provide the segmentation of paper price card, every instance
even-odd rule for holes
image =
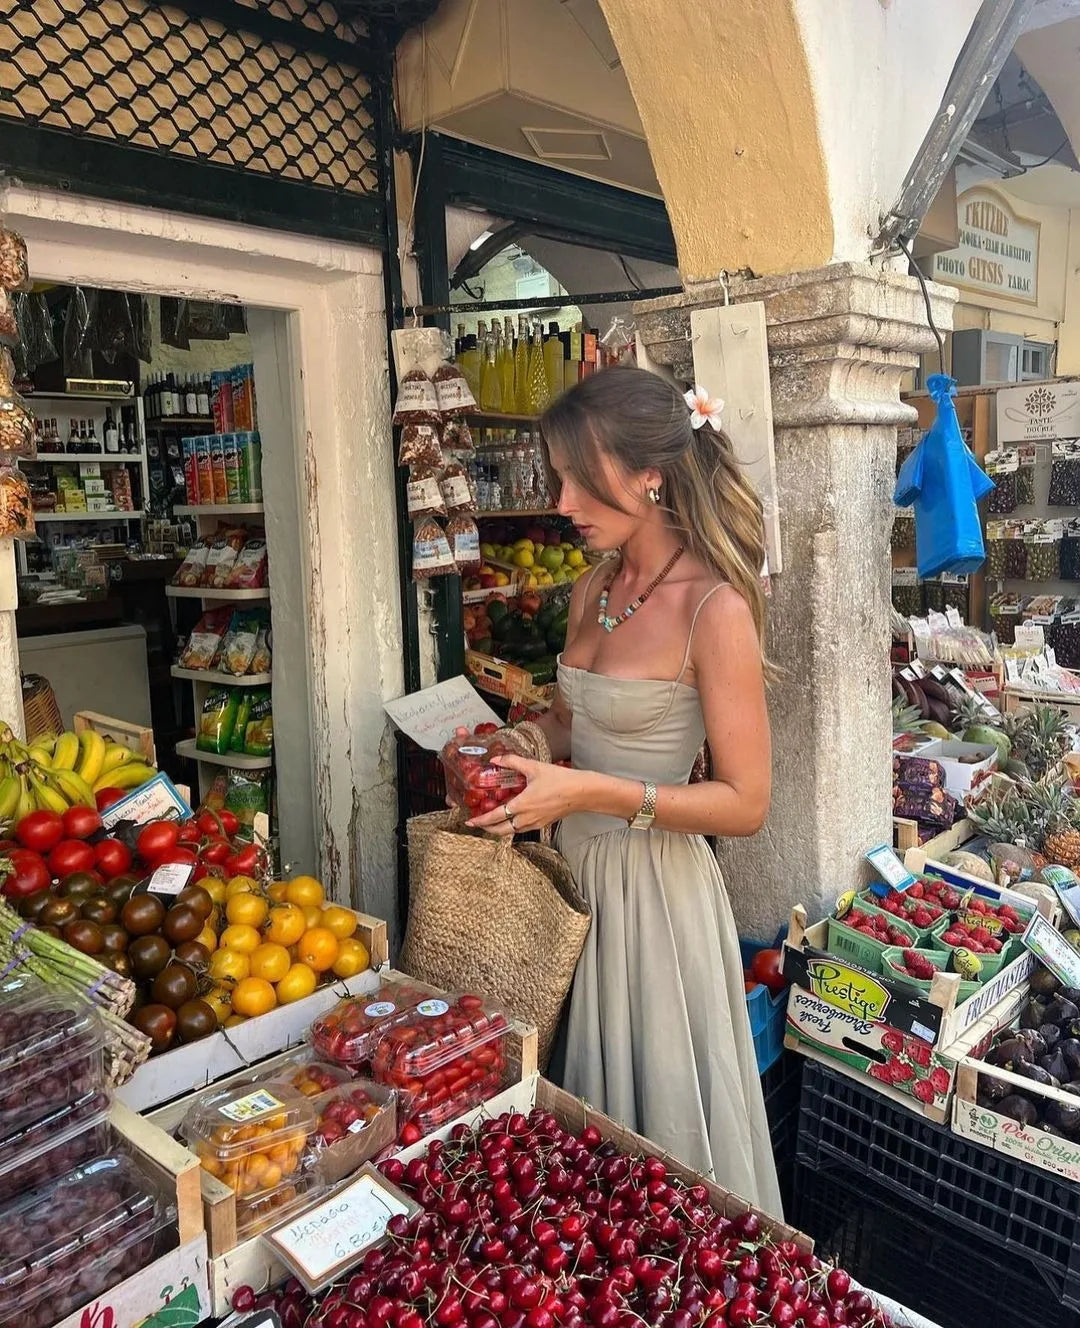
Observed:
[[[1080,953],[1043,917],[1036,912],[1023,933],[1023,943],[1054,975],[1065,986],[1072,988],[1080,986]]]
[[[420,1207],[368,1165],[359,1172],[357,1178],[331,1197],[272,1233],[268,1238],[282,1259],[311,1293],[321,1290],[359,1261],[367,1250],[384,1239],[389,1221],[397,1215],[411,1217]]]

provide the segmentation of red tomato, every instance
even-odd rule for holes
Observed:
[[[116,839],[107,838],[97,842],[94,846],[96,865],[104,874],[107,880],[111,880],[117,876],[127,872],[130,868],[133,860],[131,852],[125,844]]]
[[[78,839],[62,840],[48,855],[47,862],[49,869],[55,877],[62,878],[76,872],[90,871],[95,865],[95,851],[93,847]],[[68,811],[77,810],[73,808]]]
[[[3,880],[3,894],[9,898],[22,899],[47,887],[51,883],[50,871],[40,854],[25,848],[15,848],[6,853],[6,859],[11,865],[12,870]]]
[[[221,866],[232,854],[232,846],[224,839],[219,837],[214,839],[200,850],[199,856],[201,861],[212,866]]]
[[[47,810],[38,810],[24,817],[16,826],[15,835],[21,846],[40,854],[48,854],[60,841],[64,836],[64,822],[60,814]]]
[[[84,840],[103,827],[100,815],[96,810],[81,806],[71,806],[63,815],[63,827],[66,837],[73,840]]]
[[[179,838],[180,828],[175,821],[154,821],[141,828],[136,841],[137,856],[147,863],[157,863],[168,853],[176,848]]]
[[[127,792],[116,788],[109,787],[98,791],[95,796],[95,800],[98,812],[102,812],[115,803],[128,796]]]
[[[416,1123],[410,1121],[405,1124],[400,1132],[399,1141],[402,1146],[409,1146],[417,1142],[423,1137],[420,1129]]]
[[[178,842],[184,844],[195,844],[200,842],[202,835],[198,823],[194,818],[183,823],[180,827],[178,835]]]
[[[751,976],[757,982],[768,987],[774,993],[781,991],[788,985],[781,971],[782,956],[780,950],[771,948],[758,951],[754,956],[751,966]]]
[[[224,809],[219,812],[208,810],[202,812],[198,819],[198,825],[201,832],[204,836],[216,837],[223,836],[228,837],[237,833],[239,822],[235,814],[230,811]]]
[[[182,864],[195,865],[198,861],[196,853],[190,848],[184,845],[178,845],[161,856],[151,861],[155,867],[167,864]]]
[[[480,736],[491,734],[496,732],[498,727],[494,722],[485,722],[477,725],[473,731],[475,735]]]
[[[226,860],[225,867],[229,878],[237,875],[260,876],[266,867],[265,854],[260,846],[253,843],[246,846]]]

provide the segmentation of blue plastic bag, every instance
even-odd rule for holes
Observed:
[[[976,503],[996,486],[983,471],[961,436],[953,400],[955,381],[939,373],[928,378],[927,388],[938,409],[934,423],[901,468],[894,495],[895,505],[914,508],[917,570],[921,578],[935,577],[943,573],[963,574],[977,571],[985,559],[985,546]]]

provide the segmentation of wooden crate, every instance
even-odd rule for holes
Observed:
[[[893,817],[894,848],[902,855],[913,849],[922,848],[928,857],[938,858],[947,853],[955,851],[978,834],[975,825],[965,817],[959,820],[948,830],[944,831],[923,843],[920,838],[918,822],[905,818]]]
[[[172,1194],[176,1209],[179,1243],[184,1245],[202,1234],[204,1229],[204,1210],[201,1189],[202,1170],[196,1157],[156,1123],[139,1115],[121,1102],[114,1100],[110,1107],[109,1122],[138,1155],[139,1165],[157,1177],[165,1191]]]
[[[1080,724],[1080,694],[1036,691],[1027,691],[1007,685],[1004,696],[1004,713],[1017,713],[1031,708],[1037,704],[1049,705],[1064,711],[1068,720],[1075,724]]]
[[[533,682],[532,675],[525,669],[473,650],[467,650],[466,655],[466,671],[479,690],[513,701],[534,702],[548,702],[554,694],[555,683],[538,686]]]
[[[77,735],[86,730],[97,731],[105,739],[127,747],[142,757],[148,764],[156,765],[154,737],[152,728],[109,717],[95,712],[81,711],[73,716],[73,729]]]

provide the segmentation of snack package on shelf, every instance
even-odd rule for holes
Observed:
[[[250,714],[244,731],[243,750],[246,755],[269,757],[273,750],[273,726],[272,697],[270,688],[252,689]]]
[[[255,651],[252,658],[248,672],[252,674],[259,674],[270,673],[272,666],[272,632],[269,626],[259,627]]]
[[[206,610],[200,618],[186,645],[179,662],[183,668],[195,670],[213,669],[233,612],[227,606]]]
[[[434,372],[432,379],[435,390],[438,409],[443,419],[448,419],[465,414],[476,409],[477,404],[471,389],[461,369],[456,363],[442,362]]]
[[[239,699],[235,689],[226,687],[214,687],[208,693],[202,705],[196,744],[198,750],[224,755],[229,751],[235,728]]]
[[[265,537],[260,533],[249,536],[239,552],[225,583],[230,589],[252,589],[264,587],[267,583],[268,571],[268,551]]]
[[[32,414],[23,399],[13,392],[7,393],[0,392],[0,453],[10,458],[34,459],[36,455],[35,433]]]
[[[402,428],[398,454],[398,464],[411,468],[422,467],[437,469],[443,465],[443,455],[438,430],[434,424],[407,424]]]
[[[237,690],[237,707],[235,723],[228,748],[232,752],[243,753],[246,733],[251,714],[252,693],[249,689]]]
[[[456,574],[457,567],[445,533],[434,519],[429,517],[414,523],[412,578],[417,581],[427,580],[435,576]]]
[[[34,509],[30,487],[26,476],[15,467],[0,466],[0,537],[6,537],[23,539],[35,535]]]
[[[203,576],[202,585],[215,588],[226,588],[240,552],[246,541],[247,535],[245,530],[240,527],[219,532],[210,546],[205,570]]]
[[[203,537],[191,546],[174,579],[175,586],[196,587],[202,584],[206,570],[210,544],[209,537]]]
[[[220,671],[239,676],[254,671],[252,666],[256,653],[259,634],[267,625],[266,614],[260,610],[239,610],[232,615],[227,632],[222,640],[220,654]]]
[[[226,787],[223,807],[237,816],[241,826],[249,830],[253,828],[255,819],[259,814],[271,814],[271,780],[269,771],[229,769],[226,778]]]
[[[441,419],[435,386],[429,376],[419,366],[409,370],[401,379],[392,422],[396,426],[415,424],[439,425]]]

